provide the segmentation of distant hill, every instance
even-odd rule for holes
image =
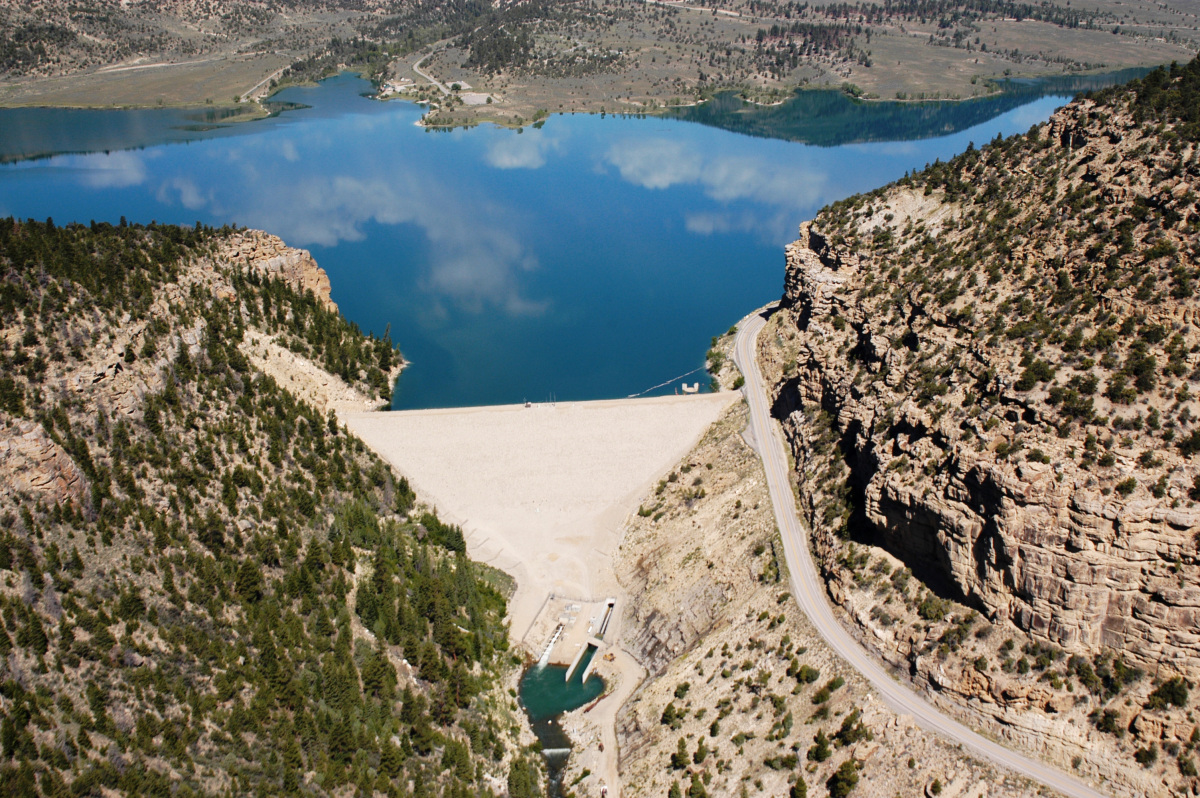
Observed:
[[[782,139],[820,146],[835,146],[861,142],[911,140],[950,135],[983,123],[1039,97],[1053,94],[1070,95],[1123,83],[1146,74],[1150,69],[1134,68],[1106,74],[1052,78],[1029,81],[1006,81],[998,83],[998,94],[956,102],[937,101],[906,103],[863,101],[836,90],[803,90],[777,105],[758,106],[743,99],[734,92],[721,93],[706,103],[670,110],[666,115],[752,136]]]

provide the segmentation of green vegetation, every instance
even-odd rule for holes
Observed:
[[[1145,705],[1147,709],[1163,709],[1169,706],[1186,707],[1189,695],[1189,685],[1182,677],[1176,676],[1160,684],[1150,695]]]
[[[813,704],[821,704],[829,700],[832,695],[832,693],[844,685],[844,679],[839,676],[830,680],[822,687],[814,693],[811,699]]]
[[[806,756],[808,760],[815,762],[823,762],[831,756],[832,750],[829,740],[822,729],[818,731],[814,739],[814,743],[809,749]]]
[[[858,784],[859,779],[857,763],[852,758],[841,764],[831,777],[827,780],[826,785],[831,798],[846,798]]]
[[[79,488],[47,492],[6,490],[0,502],[0,646],[21,677],[1,684],[2,775],[12,784],[40,784],[43,794],[331,794],[345,792],[460,796],[490,794],[482,774],[506,775],[513,795],[540,795],[540,763],[517,750],[508,702],[495,687],[509,657],[504,598],[463,552],[462,532],[428,513],[409,521],[415,498],[409,486],[336,423],[255,369],[238,347],[250,327],[282,337],[294,348],[369,391],[397,356],[389,342],[373,340],[285,284],[211,261],[225,230],[1,221],[0,369],[6,376],[0,436],[37,426],[80,474]],[[89,376],[77,391],[62,387],[78,372]]]
[[[1127,730],[1150,743],[1137,719],[1157,712],[1175,718],[1189,707],[1191,683],[1165,673],[1152,689],[1132,662],[1151,663],[1165,655],[1132,631],[1105,636],[1103,653],[1093,637],[1042,623],[1069,592],[1059,565],[1071,561],[1078,547],[1067,540],[1077,519],[1050,522],[1056,536],[1039,565],[1002,555],[1026,533],[1004,517],[1012,486],[1043,484],[1048,494],[1123,508],[1153,508],[1154,513],[1192,512],[1200,498],[1200,364],[1200,339],[1189,319],[1200,275],[1199,59],[1074,103],[1025,134],[998,139],[875,191],[829,205],[801,235],[812,256],[793,270],[770,356],[783,367],[776,387],[788,418],[799,487],[826,574],[870,630],[911,644],[882,643],[914,665],[931,654],[965,682],[1052,692],[1067,707],[1087,702],[1092,725],[1110,737],[1105,744],[1134,757]],[[1196,537],[1156,520],[1154,531],[1176,548],[1113,566],[1127,577],[1181,589],[1194,581]],[[822,266],[845,282],[819,301],[809,293],[823,279]],[[1007,621],[1025,628],[1022,643],[987,641]],[[1115,622],[1084,609],[1080,628]],[[1177,625],[1165,616],[1151,623],[1167,640]],[[963,541],[975,546],[976,568],[963,566]],[[1137,761],[1152,765],[1157,750],[1143,746]],[[887,546],[891,556],[875,557],[865,543]],[[957,543],[945,529],[972,529]],[[830,694],[822,688],[810,697],[819,706]],[[806,378],[797,381],[796,363],[806,362]],[[1102,539],[1121,535],[1103,524]],[[978,616],[1005,619],[994,627]]]
[[[1172,62],[1168,70],[1160,67],[1139,80],[1135,80],[1123,87],[1116,87],[1095,93],[1094,98],[1100,102],[1123,105],[1130,109],[1139,123],[1173,122],[1173,135],[1192,141],[1200,141],[1200,59],[1195,59],[1184,66]],[[1172,253],[1165,249],[1146,252],[1148,261]]]
[[[926,496],[953,473],[962,450],[993,454],[999,465],[1037,464],[1089,472],[1076,477],[1119,500],[1197,501],[1200,491],[1172,492],[1173,474],[1193,481],[1189,459],[1200,451],[1200,427],[1193,403],[1200,375],[1193,358],[1200,345],[1188,327],[1174,322],[1182,301],[1193,297],[1198,278],[1200,199],[1187,187],[1196,173],[1197,90],[1200,59],[1093,96],[1098,105],[1065,111],[1061,121],[967,151],[879,190],[833,203],[814,222],[812,245],[828,255],[856,252],[863,276],[845,299],[872,321],[872,345],[861,346],[861,332],[835,314],[829,339],[844,358],[845,382],[863,395],[855,400],[875,410],[869,444],[834,396],[801,408],[814,524],[848,541],[863,524],[861,487],[881,480]],[[934,226],[912,217],[901,223],[887,209],[897,196],[912,193],[936,198],[954,219]],[[950,615],[950,604],[940,596],[919,590],[914,607],[921,620],[940,624]],[[831,556],[862,585],[878,583],[852,546],[838,546]],[[1135,450],[1137,473],[1117,468],[1121,446]],[[900,409],[911,397],[929,419],[916,423]],[[1132,187],[1142,179],[1173,188],[1150,195]],[[882,625],[894,624],[896,615],[879,605],[871,616]],[[906,607],[914,608],[910,592],[901,587]],[[1016,195],[1033,199],[1019,206],[1010,200]],[[942,640],[948,651],[957,650],[957,640]],[[1052,219],[1039,208],[1059,209]],[[957,585],[966,596],[972,585]]]
[[[861,720],[861,710],[855,709],[844,718],[840,728],[834,736],[834,740],[839,747],[851,745],[862,740],[872,740],[874,736]]]

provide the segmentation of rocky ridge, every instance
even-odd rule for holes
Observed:
[[[336,314],[329,278],[306,250],[291,248],[274,235],[254,230],[238,230],[216,242],[213,251],[195,259],[194,267],[183,270],[176,281],[163,285],[144,319],[132,319],[127,313],[116,327],[108,327],[92,349],[80,348],[80,361],[53,377],[59,389],[84,398],[101,393],[116,413],[130,418],[139,412],[146,397],[162,390],[164,370],[175,360],[180,346],[186,347],[191,358],[200,355],[205,337],[205,319],[201,316],[179,331],[178,340],[159,351],[153,343],[156,327],[174,316],[194,290],[205,290],[228,302],[237,296],[230,269],[242,267],[269,280],[276,280],[302,295],[310,293],[325,310]],[[18,421],[0,432],[0,492],[40,494],[48,502],[80,501],[88,490],[84,475],[40,425]],[[257,366],[283,384],[298,390],[305,398],[324,411],[339,408],[361,410],[379,405],[382,397],[365,385],[355,386],[277,343],[274,335],[250,329],[241,347]],[[81,340],[101,327],[98,319],[72,332],[71,338]],[[22,330],[14,328],[4,331],[10,344],[18,343]],[[387,373],[388,383],[395,379],[403,365],[399,360]],[[148,340],[156,352],[146,357]]]
[[[280,280],[301,294],[311,291],[326,310],[337,312],[337,306],[331,298],[331,284],[327,273],[317,264],[308,251],[287,246],[279,237],[262,231],[243,229],[232,234],[222,242],[218,249],[218,258],[227,264],[243,265],[267,278]]]
[[[836,204],[801,228],[799,240],[788,247],[784,302],[759,344],[795,459],[798,488],[830,592],[878,650],[917,678],[1007,726],[1005,732],[1063,762],[1082,756],[1096,772],[1149,792],[1146,777],[1102,761],[1108,744],[1085,719],[1115,712],[1110,728],[1133,731],[1134,744],[1187,751],[1195,725],[1185,706],[1152,706],[1147,694],[1172,677],[1200,674],[1198,555],[1200,480],[1196,392],[1200,390],[1200,308],[1194,294],[1200,256],[1200,152],[1188,112],[1172,111],[1194,88],[1200,68],[1196,63],[1153,74],[1131,89],[1073,103],[1025,135],[997,141],[883,189]],[[1124,695],[1131,668],[1151,676]]]
[[[225,229],[55,224],[5,219],[0,224],[0,520],[0,737],[0,774],[14,795],[120,793],[343,795],[536,793],[542,774],[515,700],[504,689],[516,677],[508,657],[504,597],[489,584],[490,571],[464,557],[462,534],[417,502],[411,488],[321,407],[242,351],[270,344],[325,375],[324,382],[380,401],[375,376],[399,362],[391,343],[362,334],[312,291],[311,260],[281,248],[270,238]]]

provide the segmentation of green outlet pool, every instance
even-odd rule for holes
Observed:
[[[581,707],[602,695],[605,685],[600,677],[591,675],[586,682],[581,679],[596,650],[590,646],[569,682],[565,679],[567,668],[560,665],[530,666],[522,677],[519,686],[519,699],[535,734],[546,752],[550,752],[546,757],[550,782],[548,791],[551,798],[561,795],[561,772],[566,763],[567,755],[563,750],[572,748],[572,742],[560,725],[560,717],[564,713]]]

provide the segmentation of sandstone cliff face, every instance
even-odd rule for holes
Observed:
[[[5,417],[0,426],[0,492],[5,498],[26,497],[51,505],[60,504],[83,508],[88,496],[88,484],[85,476],[66,451],[49,436],[41,424],[31,421]]]
[[[742,438],[748,411],[743,403],[728,410],[664,484],[641,502],[644,513],[630,519],[614,565],[629,595],[623,645],[645,664],[650,675],[622,707],[617,719],[622,795],[663,796],[675,782],[685,791],[693,777],[700,779],[709,795],[737,795],[750,783],[763,795],[788,795],[797,775],[816,791],[847,757],[859,763],[860,784],[855,794],[920,795],[937,779],[951,796],[984,783],[992,797],[1029,795],[1027,784],[995,772],[871,698],[872,687],[828,650],[789,594],[772,547],[774,517],[759,459]],[[806,756],[818,733],[834,739],[849,716],[861,723],[860,734],[836,742],[829,758],[820,762]],[[680,738],[689,752],[686,768],[677,761]],[[836,687],[824,701],[817,693],[833,680]],[[797,677],[801,667],[819,672]]]
[[[1200,790],[1194,767],[1192,703],[1173,708],[1151,700],[1151,691],[1174,674],[1200,674],[1199,593],[1200,454],[1200,309],[1195,292],[1200,273],[1200,154],[1195,130],[1127,93],[1111,99],[1078,101],[1029,134],[991,144],[881,190],[830,206],[788,247],[784,302],[759,339],[761,362],[794,456],[797,488],[830,593],[864,641],[942,704],[1017,745],[1129,795]]]
[[[763,483],[756,456],[737,435],[745,425],[745,410],[731,411],[709,431],[685,464],[661,482],[655,493],[643,501],[641,514],[630,520],[614,563],[618,579],[631,596],[626,606],[624,645],[653,676],[660,675],[673,661],[724,620],[730,602],[757,588],[769,554],[768,537],[773,525],[769,505],[762,502]]]
[[[337,307],[331,298],[331,284],[326,272],[319,267],[308,251],[289,247],[278,237],[258,230],[242,230],[226,239],[219,250],[219,259],[230,263],[245,265],[266,277],[281,280],[302,294],[311,290],[327,310],[336,311]]]
[[[1088,655],[1112,648],[1146,666],[1200,674],[1200,596],[1195,535],[1200,528],[1192,451],[1200,314],[1190,285],[1196,265],[1196,192],[1200,187],[1194,144],[1166,148],[1159,137],[1119,110],[1084,102],[1061,111],[1029,141],[966,156],[949,178],[912,181],[850,202],[801,227],[800,239],[788,248],[782,328],[795,335],[794,362],[776,363],[777,411],[785,420],[799,464],[814,463],[813,450],[824,445],[837,462],[827,476],[844,481],[845,507],[808,473],[798,474],[833,591],[839,591],[834,532],[843,522],[852,535],[877,540],[914,569],[998,621],[1009,620],[1038,640]],[[802,411],[805,406],[827,415],[832,437],[822,444]],[[1018,197],[1041,197],[1018,207]]]

